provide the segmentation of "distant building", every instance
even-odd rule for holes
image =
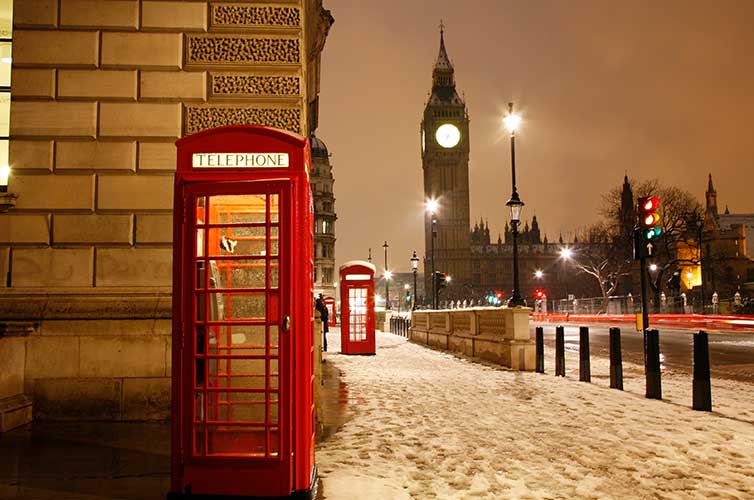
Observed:
[[[705,291],[710,294],[716,291],[723,297],[729,298],[737,291],[754,292],[754,214],[731,214],[727,206],[722,214],[718,213],[717,194],[710,174],[708,180],[708,187],[705,195],[706,203],[702,239],[702,264],[701,269]]]
[[[315,296],[320,295],[335,297],[336,291],[335,283],[339,278],[335,272],[335,222],[337,218],[335,211],[335,198],[333,193],[334,179],[328,150],[324,142],[315,136],[310,136],[312,155],[311,185],[314,201],[314,220],[315,284]]]

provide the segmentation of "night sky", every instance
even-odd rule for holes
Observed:
[[[412,249],[423,256],[423,195],[419,127],[439,46],[439,21],[444,20],[446,47],[455,67],[457,90],[465,96],[471,119],[470,191],[472,224],[482,216],[488,220],[494,240],[509,217],[504,203],[510,196],[510,149],[500,121],[510,100],[525,118],[516,143],[517,181],[527,220],[536,213],[543,232],[554,242],[561,231],[569,239],[573,231],[596,220],[602,193],[621,182],[625,172],[633,179],[653,178],[686,189],[703,201],[709,171],[713,174],[721,211],[727,203],[733,213],[754,213],[754,1],[466,0],[324,0],[335,18],[323,55],[318,136],[328,145],[334,166],[336,206],[337,263],[366,258],[370,245],[380,270],[383,266],[383,240],[390,243],[390,269],[407,272]]]

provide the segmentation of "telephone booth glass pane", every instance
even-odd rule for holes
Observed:
[[[366,317],[367,307],[366,303],[367,295],[367,290],[364,288],[351,288],[349,291],[349,322],[350,326],[349,339],[352,342],[366,341]]]
[[[196,201],[196,271],[194,285],[194,369],[193,452],[195,456],[236,456],[266,458],[280,458],[279,376],[279,276],[280,258],[277,254],[280,218],[278,194],[199,196]]]

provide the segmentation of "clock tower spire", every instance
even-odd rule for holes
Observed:
[[[452,276],[450,287],[443,293],[443,300],[462,296],[463,285],[471,282],[470,249],[469,180],[469,118],[465,102],[456,91],[455,72],[447,52],[444,37],[445,25],[441,23],[439,52],[432,73],[432,89],[425,108],[420,128],[422,149],[422,161],[425,199],[436,199],[440,205],[436,215],[437,231],[435,242],[435,270]],[[430,255],[432,240],[431,217],[427,215],[425,221],[425,284],[430,296],[432,288],[430,277],[431,272]]]

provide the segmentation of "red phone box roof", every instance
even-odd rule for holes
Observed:
[[[341,278],[347,281],[355,281],[372,280],[376,271],[376,267],[371,263],[364,261],[360,261],[349,261],[340,266],[339,270]]]
[[[226,172],[272,171],[280,173],[298,173],[302,171],[309,172],[310,156],[309,141],[305,137],[285,131],[256,125],[235,125],[206,130],[177,140],[177,171],[181,173],[209,173]]]

